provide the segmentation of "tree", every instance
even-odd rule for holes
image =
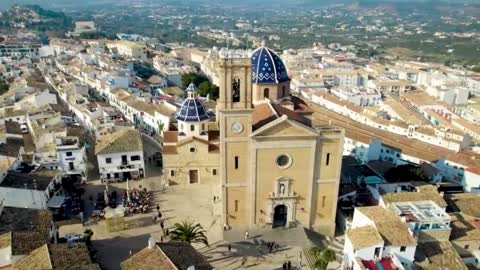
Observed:
[[[101,32],[82,32],[84,33],[80,33],[79,38],[82,39],[102,39],[107,37],[107,35],[105,33]]]
[[[473,67],[471,70],[475,72],[480,72],[480,65],[476,65],[478,66]]]
[[[194,224],[194,222],[186,220],[181,223],[175,223],[172,228],[169,229],[169,235],[173,241],[176,241],[192,243],[202,243],[207,246],[209,245],[205,233],[207,232],[203,228],[199,223]]]
[[[424,174],[423,170],[419,167],[408,164],[404,164],[406,165],[400,165],[396,167],[392,168],[385,172],[384,177],[390,181],[396,182],[415,181],[429,181],[428,177]]]
[[[315,268],[323,270],[327,268],[328,263],[336,260],[335,252],[327,248],[323,249],[319,247],[312,247],[310,251],[313,256],[314,256],[315,260]]]
[[[209,81],[207,77],[204,75],[199,74],[191,72],[189,73],[185,73],[181,75],[182,86],[185,88],[187,88],[190,83],[194,83],[197,86],[204,82],[208,82]]]
[[[8,91],[9,89],[9,85],[4,81],[0,79],[0,95],[2,95]]]
[[[162,122],[158,124],[159,134],[162,134],[163,133],[164,123]]]
[[[212,85],[212,86],[211,90],[209,94],[210,94],[210,99],[215,100],[219,97],[219,87],[215,85]]]
[[[207,81],[203,82],[198,86],[198,93],[199,95],[204,97],[208,95],[211,91],[212,85]]]

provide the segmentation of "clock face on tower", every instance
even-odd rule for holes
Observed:
[[[233,122],[231,126],[231,130],[235,133],[241,133],[243,130],[243,126],[240,122],[234,121],[236,122]]]

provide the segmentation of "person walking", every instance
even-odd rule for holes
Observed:
[[[287,270],[291,270],[291,262],[290,259],[287,263]]]
[[[231,253],[231,245],[229,242],[227,248],[229,253]]]
[[[249,232],[247,230],[245,233],[245,240],[248,240],[249,236]]]
[[[287,264],[285,261],[282,266],[282,268],[283,270],[287,270]]]

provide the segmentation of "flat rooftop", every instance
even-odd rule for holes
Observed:
[[[450,216],[441,208],[437,204],[432,201],[417,201],[415,202],[395,202],[390,204],[391,209],[398,215],[405,218],[407,222],[416,222],[420,223],[429,222],[437,222],[446,223],[450,222]]]
[[[17,171],[9,171],[2,182],[0,183],[0,187],[4,187],[24,189],[39,190],[45,190],[56,176],[60,174],[60,170],[53,170],[47,169],[42,167],[32,172],[28,173],[21,172]]]
[[[11,207],[4,207],[0,214],[0,232],[11,231],[35,231],[40,229],[45,228],[50,226],[52,221],[52,217],[49,210],[32,209],[23,208]]]

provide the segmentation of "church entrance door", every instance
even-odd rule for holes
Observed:
[[[274,209],[273,224],[273,228],[278,227],[285,227],[287,222],[287,207],[284,205],[276,205]]]
[[[190,170],[189,173],[189,180],[190,184],[198,183],[198,170]]]

